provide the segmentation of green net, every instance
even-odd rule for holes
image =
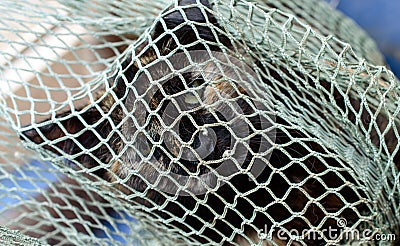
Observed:
[[[399,81],[385,65],[372,40],[349,19],[319,0],[284,1],[280,0],[261,1],[187,0],[168,1],[96,1],[1,1],[0,8],[5,15],[0,21],[1,110],[0,161],[0,242],[5,244],[36,245],[227,245],[289,245],[394,244],[399,234],[399,171]]]

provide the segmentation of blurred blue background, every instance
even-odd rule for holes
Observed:
[[[373,38],[384,55],[390,67],[397,77],[400,77],[400,26],[399,22],[400,14],[400,0],[328,0],[331,4],[346,15],[353,19],[357,23]]]

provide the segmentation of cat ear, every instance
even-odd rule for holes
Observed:
[[[186,49],[195,50],[205,50],[204,45],[198,43],[199,39],[202,40],[214,43],[211,47],[211,49],[216,49],[218,43],[222,43],[226,46],[231,46],[229,39],[225,36],[217,32],[216,29],[221,29],[212,13],[212,8],[209,2],[205,0],[198,1],[194,0],[182,0],[165,11],[161,18],[156,25],[152,36],[153,38],[162,37],[156,44],[159,50],[164,51],[170,51],[181,45],[189,45]],[[171,30],[173,34],[171,35]]]
[[[207,0],[198,1],[194,0],[179,0],[177,6],[172,5],[166,12],[169,13],[164,15],[162,19],[164,20],[166,25],[168,29],[173,29],[179,25],[188,21],[200,24],[206,24],[217,25],[216,18],[209,12],[213,9]],[[167,12],[174,9],[176,10],[170,13]]]
[[[90,109],[78,115],[71,116],[71,111],[57,115],[55,121],[51,121],[50,119],[46,120],[38,124],[42,126],[21,132],[20,139],[31,141],[60,156],[66,154],[72,155],[82,153],[82,155],[78,155],[77,159],[82,159],[85,155],[83,154],[83,150],[92,148],[100,142],[99,134],[96,135],[97,128],[88,127],[100,121],[101,115],[99,111],[94,108],[90,108]]]

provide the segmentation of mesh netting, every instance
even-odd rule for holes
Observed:
[[[1,1],[0,9],[7,14],[0,21],[0,60],[2,84],[1,104],[0,209],[0,242],[8,244],[97,245],[288,245],[386,244],[394,243],[399,231],[399,172],[399,82],[385,64],[371,39],[351,21],[319,0],[286,1],[282,0],[261,1],[185,0],[171,2],[111,1],[91,1]]]

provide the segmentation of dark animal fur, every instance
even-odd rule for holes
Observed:
[[[180,196],[173,202],[168,202],[165,196],[156,189],[148,189],[142,177],[133,175],[126,184],[118,183],[118,188],[129,195],[134,190],[138,192],[145,192],[146,198],[136,198],[132,201],[149,207],[166,204],[163,210],[157,209],[153,212],[164,219],[185,217],[184,223],[174,219],[168,226],[177,227],[186,232],[194,232],[204,229],[201,234],[192,234],[192,238],[200,243],[212,242],[220,244],[231,244],[235,228],[240,231],[245,231],[240,235],[235,235],[233,240],[242,245],[249,244],[243,234],[258,242],[255,228],[262,230],[266,227],[270,229],[275,222],[282,222],[293,215],[280,203],[274,203],[275,199],[283,198],[290,186],[279,173],[273,173],[267,165],[263,172],[256,179],[257,183],[266,184],[272,193],[265,188],[259,187],[247,174],[235,175],[228,185],[221,186],[216,192],[198,196],[200,204],[191,196]],[[68,137],[55,145],[44,145],[44,147],[60,155],[66,154],[78,154],[83,151],[75,142],[79,142],[86,149],[92,149],[102,141],[93,132],[98,133],[103,140],[111,135],[109,141],[93,150],[91,154],[80,154],[74,160],[89,169],[100,164],[92,156],[99,158],[102,163],[109,166],[110,170],[102,169],[95,173],[100,177],[112,182],[124,177],[120,170],[127,164],[120,161],[125,158],[115,159],[111,157],[120,152],[124,146],[120,136],[111,130],[117,126],[121,126],[121,121],[125,117],[121,105],[125,103],[129,95],[129,88],[138,71],[138,64],[129,57],[122,64],[125,79],[116,77],[114,81],[110,81],[115,87],[114,91],[118,98],[117,102],[111,94],[105,97],[97,103],[105,114],[103,117],[96,106],[81,114],[81,117],[73,116],[58,123],[50,123],[38,130],[50,141],[67,136],[60,128],[60,124],[71,134],[82,132],[75,138]],[[366,215],[371,213],[368,202],[357,202],[368,197],[362,189],[352,189],[343,185],[344,181],[335,172],[328,172],[322,176],[329,188],[343,187],[336,193],[332,192],[323,198],[319,198],[328,190],[316,179],[312,178],[292,190],[284,201],[294,212],[304,211],[301,217],[296,217],[281,226],[287,229],[309,229],[309,223],[316,227],[322,223],[321,230],[330,227],[340,230],[337,226],[335,217],[345,218],[350,226],[360,219],[359,214]],[[210,26],[219,27],[214,16],[208,11],[205,17],[199,7],[186,7],[197,2],[193,0],[187,0],[178,2],[187,18],[193,25],[186,24],[174,31],[176,39],[169,34],[157,39],[165,30],[162,22],[157,23],[151,38],[157,41],[139,57],[143,66],[157,59],[156,46],[161,55],[165,55],[183,45],[187,45],[187,50],[209,50],[217,51],[233,49],[234,44],[225,36],[221,34],[215,35]],[[338,168],[342,166],[336,159],[324,157],[328,150],[315,142],[305,142],[305,146],[300,144],[301,139],[314,137],[295,127],[285,119],[277,116],[276,123],[284,127],[286,131],[277,128],[275,143],[281,147],[274,150],[270,158],[270,164],[276,168],[283,167],[293,159],[299,159],[314,153],[301,162],[314,174],[321,174],[331,167]],[[290,168],[285,169],[283,173],[291,183],[298,184],[310,176],[298,163],[294,162]],[[219,145],[209,158],[218,160],[229,145],[229,133],[224,127],[213,129],[218,133]],[[173,171],[183,175],[188,175],[185,170],[174,164],[161,148],[156,148],[154,155],[164,170],[170,165],[174,165]],[[166,30],[172,30],[186,21],[180,11],[174,11],[162,17]],[[185,89],[182,81],[172,79],[162,87],[169,96]],[[261,70],[295,92],[299,92],[295,85],[290,84],[274,70],[263,67],[259,64]],[[160,139],[159,131],[160,123],[156,118],[152,118],[146,128],[152,135],[154,142]],[[198,112],[192,116],[200,125],[217,121],[214,117],[206,112]],[[25,137],[36,143],[45,142],[36,130],[30,130],[22,133]],[[151,107],[153,110],[159,106],[163,98],[163,94],[155,94]],[[338,171],[347,182],[355,184],[355,180],[346,170]],[[338,217],[332,215],[345,207],[339,193],[347,202],[355,204],[352,208],[345,208]],[[325,240],[321,238],[316,240],[306,240],[307,245],[325,245]],[[324,206],[326,213],[315,202],[310,202],[302,190],[306,191],[310,197],[317,199]],[[199,167],[194,163],[187,163],[182,159],[181,164],[193,171]],[[252,113],[251,107],[244,102],[238,102],[245,112]],[[335,94],[338,105],[343,106],[343,98],[336,90]],[[261,127],[257,118],[251,118],[252,123],[256,129]],[[257,151],[257,137],[251,140],[251,147]],[[292,76],[284,67],[276,67],[288,76]],[[228,84],[221,84],[221,91],[230,90]],[[185,80],[190,81],[194,75],[189,73],[185,75]],[[205,8],[211,9],[207,1],[200,1]],[[193,131],[189,129],[183,139],[190,137]],[[86,129],[86,125],[97,125],[92,130]],[[247,192],[247,196],[238,196],[236,190],[243,193]],[[249,155],[245,158],[247,165],[253,157]],[[329,82],[320,81],[329,90]],[[251,226],[243,221],[243,217],[251,222]],[[359,108],[359,102],[354,100],[353,105]],[[200,38],[208,43],[196,43]],[[275,238],[275,242],[281,244],[286,243]],[[354,120],[355,115],[349,115],[350,120]],[[150,168],[144,172],[156,172]],[[183,52],[180,47],[175,53]],[[305,77],[300,73],[296,73],[301,78]],[[185,125],[192,125],[188,120]],[[161,112],[166,109],[161,106]],[[267,208],[261,212],[260,208]],[[64,117],[67,113],[58,116]],[[186,214],[189,209],[192,213]],[[142,48],[148,44],[144,43]]]

